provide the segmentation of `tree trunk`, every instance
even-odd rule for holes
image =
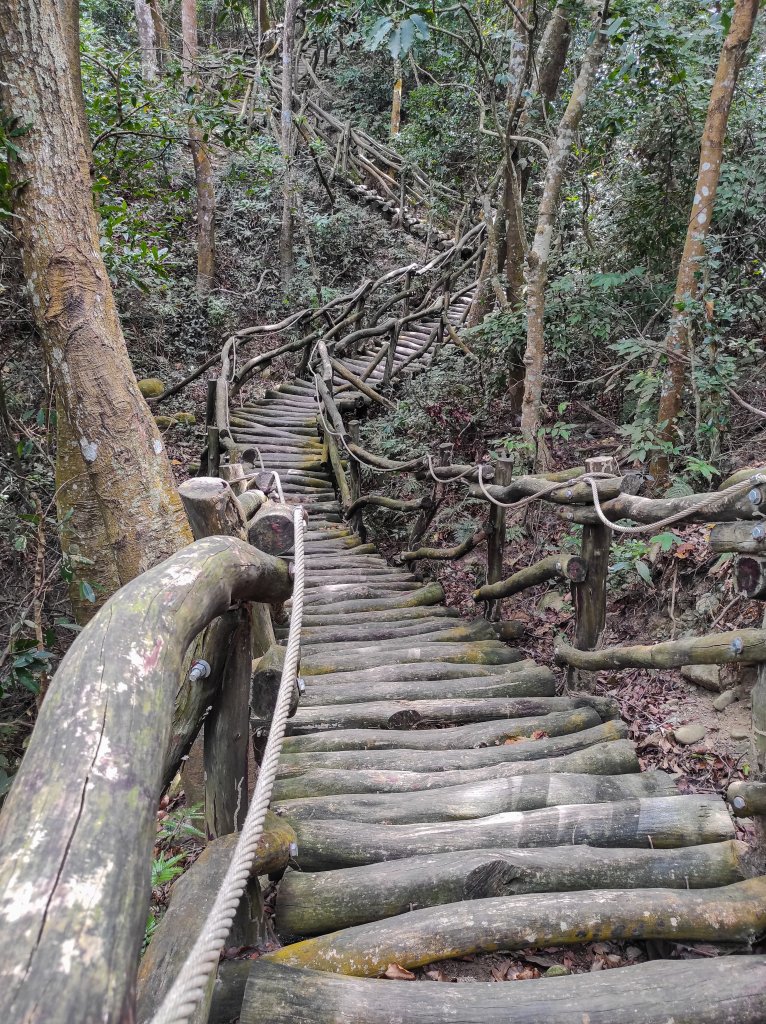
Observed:
[[[280,239],[280,273],[283,287],[287,287],[292,279],[294,267],[293,244],[293,186],[292,181],[293,125],[292,95],[293,85],[295,37],[295,27],[297,7],[297,0],[286,0],[284,16],[282,47],[281,135],[280,142],[284,166],[283,175],[283,209]]]
[[[394,137],[399,134],[401,117],[402,91],[403,87],[402,70],[402,65],[401,60],[397,59],[394,62],[394,82],[392,96],[392,100],[390,124],[390,135]]]
[[[189,124],[189,146],[194,166],[197,192],[197,228],[198,232],[197,291],[200,296],[208,295],[213,285],[215,272],[215,221],[216,203],[213,173],[208,146],[203,139],[202,132],[192,117]],[[196,0],[182,0],[181,12],[182,32],[182,54],[185,88],[199,90],[200,84],[195,65],[198,57],[197,16]]]
[[[99,245],[98,227],[88,183],[73,168],[86,168],[88,160],[59,8],[53,0],[13,0],[0,8],[0,101],[8,114],[31,126],[18,142],[22,158],[14,161],[11,173],[27,182],[17,195],[13,224],[22,249],[23,265],[46,358],[104,523],[110,564],[114,558],[120,582],[125,583],[191,540],[161,437],[136,384]]]
[[[97,496],[90,483],[86,464],[69,422],[62,401],[57,397],[56,478],[56,500],[62,550],[71,572],[69,595],[75,621],[81,625],[87,623],[97,610],[121,585],[114,553],[110,546]],[[95,593],[95,601],[88,599],[86,583]]]
[[[549,156],[534,241],[527,258],[525,278],[527,286],[527,340],[524,363],[526,369],[521,424],[522,434],[531,452],[536,454],[541,417],[542,393],[545,355],[544,314],[547,265],[561,188],[577,130],[583,115],[586,101],[605,51],[607,42],[603,27],[607,17],[607,6],[595,18],[593,40],[585,54],[566,109],[560,123]]]
[[[138,34],[139,47],[141,59],[142,75],[145,81],[152,81],[157,78],[158,67],[155,47],[156,43],[155,26],[153,16],[147,0],[134,0],[135,12]]]
[[[758,0],[736,0],[728,33],[722,48],[715,80],[711,92],[707,116],[702,138],[698,174],[683,254],[679,266],[670,325],[665,340],[665,349],[668,361],[664,374],[658,411],[657,427],[660,438],[666,442],[672,442],[676,436],[676,421],[681,409],[686,376],[685,359],[690,343],[689,332],[690,307],[699,293],[698,275],[712,218],[720,172],[728,119],[738,76],[752,32],[758,8]],[[651,469],[658,487],[668,483],[668,455],[662,454],[653,459]]]
[[[154,37],[157,50],[158,62],[164,64],[170,51],[170,45],[167,27],[165,21],[160,4],[160,0],[148,0],[154,31]]]

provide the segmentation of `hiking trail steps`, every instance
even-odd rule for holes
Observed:
[[[337,976],[379,977],[393,963],[406,970],[437,960],[488,951],[614,940],[730,941],[741,951],[766,930],[766,878],[752,879],[725,802],[715,794],[680,794],[672,774],[642,771],[615,701],[579,692],[559,697],[553,673],[497,638],[493,625],[481,618],[468,622],[446,606],[440,584],[426,584],[406,568],[393,567],[344,522],[318,430],[319,409],[313,384],[297,379],[229,412],[235,445],[259,448],[265,467],[279,472],[286,502],[304,504],[308,517],[301,671],[307,689],[286,737],[271,807],[296,829],[299,852],[279,885],[274,921],[285,947],[261,958],[251,971],[241,1017],[243,1022],[300,1021],[507,1021],[535,1024],[752,1021],[752,991],[766,991],[766,958],[752,955],[728,958],[738,988],[728,1003],[710,979],[726,977],[722,962],[662,961],[598,975],[552,978],[519,985],[393,986],[391,982]],[[416,323],[399,335],[394,366],[410,358],[436,322]],[[458,324],[471,299],[466,295],[450,306],[449,319]],[[363,350],[345,364],[361,373],[370,354]],[[359,396],[341,376],[334,377],[345,398]],[[383,379],[380,365],[369,378],[374,387]],[[416,362],[424,370],[432,358],[430,350]]]

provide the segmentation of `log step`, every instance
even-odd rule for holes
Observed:
[[[695,961],[655,961],[621,969],[617,983],[613,971],[530,981],[519,984],[477,983],[469,985],[398,985],[386,980],[359,979],[291,967],[262,958],[252,965],[245,991],[240,1024],[334,1024],[340,1021],[362,1021],[366,1024],[441,1024],[445,1021],[476,1024],[581,1024],[712,1024],[763,1024],[763,993],[766,988],[766,956],[733,956]]]

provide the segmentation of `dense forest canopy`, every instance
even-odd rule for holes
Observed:
[[[22,99],[14,83],[14,49],[28,45],[13,3],[7,13],[0,134],[0,195],[4,564],[9,582],[5,595],[2,700],[23,725],[74,629],[118,586],[189,537],[169,490],[200,447],[190,416],[159,418],[159,431],[129,377],[160,378],[167,389],[215,353],[231,332],[325,303],[391,268],[428,259],[428,246],[353,201],[334,175],[337,153],[307,130],[306,96],[399,154],[403,175],[423,174],[430,185],[421,212],[431,226],[454,234],[482,222],[490,241],[463,340],[471,355],[450,347],[427,379],[404,384],[396,411],[364,427],[386,455],[430,449],[446,436],[470,458],[509,453],[519,466],[565,464],[569,440],[588,423],[605,427],[617,455],[658,491],[681,494],[709,486],[738,465],[757,460],[765,404],[759,371],[766,316],[764,272],[766,145],[764,24],[751,4],[615,0],[605,7],[587,2],[330,3],[280,4],[244,1],[83,0],[61,5],[60,17],[41,7],[30,31],[55,30],[69,78],[48,83],[61,108]],[[88,176],[82,190],[69,189],[58,230],[93,238],[107,277],[97,285],[114,308],[92,337],[109,335],[113,362],[98,367],[93,391],[65,393],[33,266],[39,219],[58,209],[54,177],[33,203],[40,119],[61,117],[57,138],[71,140],[79,107],[85,149],[72,148],[59,172],[73,182],[77,160]],[[77,417],[102,417],[125,402],[133,409],[111,455],[124,480],[97,476]],[[689,230],[697,188],[716,198],[703,232]],[[705,185],[700,154],[703,145],[723,146],[719,177]],[[14,726],[0,771],[11,777],[25,735]],[[201,419],[204,394],[191,390],[170,404]],[[160,452],[156,466],[133,446],[138,421],[147,452]],[[242,359],[281,341],[254,340]],[[66,484],[83,476],[82,456],[90,487]],[[123,396],[110,393],[117,380],[125,381]]]

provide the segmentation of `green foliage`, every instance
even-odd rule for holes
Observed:
[[[613,560],[609,567],[609,573],[623,582],[630,582],[634,573],[650,588],[655,588],[652,573],[652,564],[660,553],[668,553],[681,539],[673,532],[664,532],[647,540],[641,538],[629,537],[613,542],[610,553]]]

